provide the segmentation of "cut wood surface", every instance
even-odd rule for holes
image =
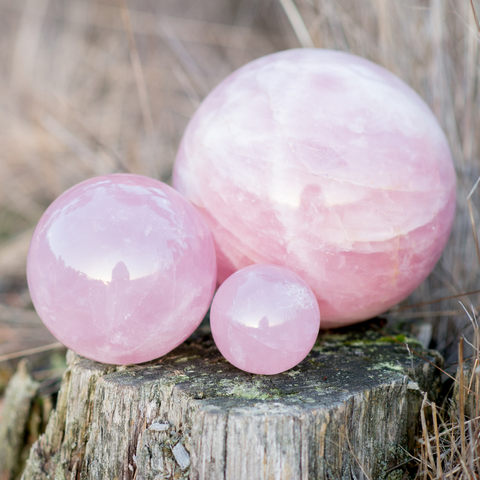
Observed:
[[[209,333],[204,330],[163,358],[147,364],[121,367],[100,364],[68,352],[69,366],[64,376],[56,407],[44,433],[32,448],[23,479],[120,479],[151,480],[188,478],[197,480],[320,479],[387,478],[388,471],[405,459],[405,449],[412,448],[419,422],[419,413],[424,390],[434,399],[440,383],[439,365],[443,362],[438,352],[422,352],[431,363],[410,355],[403,341],[420,351],[419,343],[397,336],[398,343],[374,330],[362,327],[321,334],[313,350],[302,363],[284,374],[268,376],[248,374],[237,369],[225,361],[216,348]]]

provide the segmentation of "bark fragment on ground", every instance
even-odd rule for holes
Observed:
[[[332,334],[321,334],[313,350],[301,364],[287,372],[272,376],[253,375],[240,371],[226,362],[215,347],[209,333],[186,343],[158,361],[136,366],[118,367],[99,364],[69,353],[69,367],[64,377],[56,408],[51,417],[45,433],[32,448],[23,479],[111,479],[159,480],[164,478],[215,479],[318,479],[385,478],[387,470],[403,459],[404,450],[413,446],[424,390],[434,399],[440,383],[439,371],[433,364],[441,365],[442,359],[437,352],[423,352],[432,363],[410,356],[406,347],[375,331],[361,327]]]

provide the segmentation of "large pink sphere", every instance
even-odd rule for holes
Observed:
[[[317,49],[301,49],[280,52],[249,63],[232,74],[209,94],[188,125],[177,156],[174,173],[174,187],[192,201],[209,225],[216,246],[219,284],[239,268],[256,263],[273,263],[285,266],[299,274],[315,292],[322,312],[322,328],[345,325],[377,315],[405,298],[426,278],[439,258],[449,236],[455,209],[456,179],[450,151],[444,133],[427,105],[412,89],[391,73],[370,61],[342,52]]]
[[[205,223],[190,203],[172,188],[156,180],[138,175],[116,174],[98,177],[82,182],[64,193],[51,204],[37,225],[29,250],[27,269],[29,289],[37,312],[51,333],[67,347],[88,358],[106,363],[119,364],[140,363],[162,356],[183,342],[198,326],[210,305],[216,282],[216,262],[212,238]]]
[[[292,368],[305,358],[313,346],[318,334],[320,323],[319,307],[314,294],[308,285],[298,275],[283,267],[274,265],[260,264],[248,267],[236,272],[221,285],[213,300],[210,315],[211,328],[216,345],[225,358],[235,366],[250,373],[261,374],[276,374]]]

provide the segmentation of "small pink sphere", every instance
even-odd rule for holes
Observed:
[[[455,209],[456,177],[447,140],[436,118],[422,99],[400,79],[383,68],[362,58],[342,52],[318,49],[296,49],[273,54],[249,63],[232,74],[213,90],[194,115],[184,135],[175,164],[174,187],[192,201],[208,224],[216,246],[219,284],[240,268],[256,263],[272,263],[285,266],[300,275],[316,294],[322,314],[322,328],[337,327],[374,317],[404,299],[426,278],[439,258],[450,234]]]
[[[219,288],[212,303],[210,318],[212,332],[216,345],[224,357],[235,366],[247,372],[258,374],[277,374],[292,368],[305,358],[313,346],[317,337],[320,325],[320,311],[314,294],[308,285],[295,273],[283,267],[275,265],[259,264],[241,269],[228,278]]]
[[[27,266],[28,285],[35,308],[47,327],[58,340],[78,354],[97,361],[114,364],[140,363],[162,356],[183,342],[198,326],[209,307],[216,283],[216,262],[212,238],[204,221],[189,202],[169,186],[148,177],[128,174],[113,174],[90,179],[71,188],[53,202],[39,221],[31,241]]]

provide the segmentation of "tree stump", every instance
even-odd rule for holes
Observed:
[[[432,364],[410,354],[401,335],[398,343],[372,329],[360,328],[321,334],[314,348],[304,361],[286,373],[270,376],[247,374],[228,364],[218,352],[209,333],[201,333],[159,360],[141,365],[116,367],[87,360],[69,352],[68,359],[69,367],[64,376],[56,408],[51,417],[45,433],[32,447],[23,479],[131,479],[139,480],[184,479],[206,480],[315,479],[387,478],[387,471],[404,459],[405,451],[413,446],[424,390],[433,400],[440,383],[439,366],[442,361],[440,355],[432,351],[422,353]],[[406,339],[417,350],[421,350],[419,343]]]

